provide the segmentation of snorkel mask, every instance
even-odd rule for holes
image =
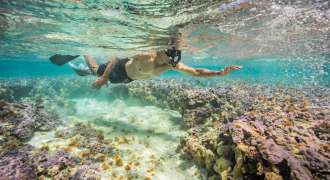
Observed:
[[[176,66],[179,62],[181,59],[181,52],[180,50],[176,50],[176,48],[174,47],[170,48],[172,49],[167,49],[166,52],[165,52],[168,57],[169,57],[170,61],[169,63],[174,67],[176,67]]]

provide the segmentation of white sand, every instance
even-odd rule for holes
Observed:
[[[160,108],[153,106],[137,106],[127,105],[130,103],[120,100],[116,100],[112,102],[101,102],[94,99],[74,99],[74,104],[71,108],[75,109],[75,113],[67,116],[62,113],[62,117],[67,127],[79,122],[89,123],[94,127],[103,131],[106,139],[124,138],[128,139],[129,143],[118,143],[116,147],[123,161],[124,165],[130,162],[138,161],[140,164],[128,172],[124,168],[113,165],[109,171],[106,170],[102,171],[102,179],[110,179],[114,171],[118,177],[123,176],[125,180],[128,174],[135,174],[139,177],[149,177],[152,179],[173,179],[177,180],[192,179],[199,179],[196,167],[192,163],[180,159],[176,150],[179,143],[179,139],[185,132],[180,128],[181,122],[181,116],[178,112]],[[29,143],[40,148],[43,144],[47,144],[51,149],[55,149],[68,143],[68,140],[58,139],[54,138],[54,132],[37,133]]]

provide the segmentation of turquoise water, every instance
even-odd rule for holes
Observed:
[[[310,3],[303,1],[291,2],[263,1],[251,2],[247,0],[241,0],[224,2],[220,1],[205,2],[201,1],[191,1],[187,2],[175,1],[89,1],[73,0],[64,2],[55,0],[44,2],[34,1],[12,1],[2,0],[1,4],[0,31],[0,58],[1,68],[0,77],[73,75],[67,67],[57,68],[49,64],[48,57],[56,53],[71,54],[90,54],[95,57],[101,62],[112,56],[125,57],[151,50],[162,49],[175,44],[183,51],[183,62],[194,67],[207,67],[213,69],[219,69],[231,64],[236,64],[244,66],[243,70],[225,78],[236,80],[264,82],[291,84],[321,85],[328,84],[329,65],[329,24],[328,1],[321,1]],[[175,73],[167,73],[164,77]]]
[[[266,96],[277,97],[282,104],[274,107],[275,115],[279,107],[287,107],[287,99],[309,100],[312,108],[309,112],[311,117],[316,114],[328,118],[330,77],[330,3],[326,0],[313,1],[259,0],[214,0],[210,1],[196,0],[69,0],[0,0],[0,100],[18,104],[46,102],[46,108],[57,114],[61,123],[49,130],[38,130],[27,140],[20,142],[25,145],[32,145],[37,155],[46,149],[50,155],[63,150],[82,161],[64,170],[35,170],[36,178],[69,178],[80,168],[86,166],[91,169],[97,166],[97,178],[102,179],[214,179],[227,177],[227,172],[232,178],[234,173],[221,167],[227,167],[229,163],[220,158],[209,168],[209,159],[188,158],[182,152],[183,137],[195,130],[212,134],[218,123],[224,123],[230,120],[200,125],[188,128],[187,118],[205,118],[199,107],[190,109],[204,101],[199,99],[208,88],[223,89],[232,89],[237,94],[228,97],[246,100],[246,92],[250,92],[251,97],[259,100]],[[220,70],[229,65],[238,65],[244,67],[224,77],[200,78],[174,71],[169,71],[151,80],[133,82],[133,85],[111,85],[95,91],[91,86],[96,77],[78,77],[68,65],[56,66],[49,61],[49,57],[55,54],[90,54],[100,63],[106,62],[109,57],[127,57],[150,51],[165,49],[173,45],[182,50],[182,62],[194,68],[206,68],[212,70]],[[114,148],[114,154],[99,153],[93,154],[93,147],[105,147]],[[196,147],[202,147],[216,154],[222,147],[211,148],[202,140]],[[229,105],[233,100],[229,98],[224,103],[225,107],[220,117],[236,108]],[[5,133],[1,131],[0,155],[6,148],[2,146],[1,142],[11,142]],[[195,104],[180,104],[183,96],[197,99]],[[55,135],[72,129],[76,134],[69,137]],[[103,139],[96,141],[93,132],[98,130],[102,133]],[[79,64],[84,62],[81,56],[72,62]],[[177,93],[167,94],[171,88],[184,94]],[[96,172],[86,171],[87,176],[92,176]],[[260,98],[251,93],[255,89]],[[230,160],[238,164],[238,160],[234,157]],[[305,127],[315,126],[313,121]],[[83,129],[88,129],[92,134],[85,133]],[[203,134],[202,138],[209,138],[208,134]],[[283,110],[280,114],[291,114]],[[21,146],[15,147],[20,150],[25,151]],[[291,87],[296,93],[288,92]],[[1,124],[1,128],[11,126]],[[216,111],[214,116],[220,116]],[[248,176],[251,180],[256,177]],[[75,127],[82,128],[75,131]],[[197,88],[196,92],[190,89]]]
[[[261,58],[237,60],[219,59],[220,60],[207,59],[199,60],[195,62],[183,56],[182,62],[196,68],[206,68],[212,70],[220,70],[230,64],[236,64],[242,66],[242,70],[232,73],[228,76],[219,78],[220,77],[212,78],[213,77],[207,79],[190,77],[186,74],[174,71],[169,71],[163,74],[159,77],[155,77],[155,79],[160,78],[178,78],[183,77],[191,80],[191,78],[202,81],[219,81],[223,80],[242,81],[250,83],[255,83],[286,84],[290,84],[294,86],[306,85],[307,86],[329,86],[329,65],[325,64],[320,67],[315,67],[297,62],[290,62],[286,59],[276,58]],[[7,59],[0,60],[0,77],[4,79],[7,78],[24,78],[43,77],[66,76],[76,76],[73,70],[67,65],[60,67],[55,66],[46,59],[40,59],[25,57],[27,58]],[[106,62],[106,59],[100,59],[100,62]],[[202,64],[205,62],[213,62],[211,63]],[[84,61],[78,60],[81,64]]]

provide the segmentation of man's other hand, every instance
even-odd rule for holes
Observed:
[[[102,77],[100,77],[94,82],[92,86],[96,89],[100,89],[102,86],[106,84],[108,80],[105,78],[101,76]]]
[[[230,70],[228,71],[234,70],[238,70],[242,68],[242,66],[231,65],[224,68],[226,69],[223,70],[227,71]]]

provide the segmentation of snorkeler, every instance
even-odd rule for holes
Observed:
[[[175,46],[169,49],[157,51],[146,54],[139,54],[134,56],[130,58],[113,58],[106,63],[98,65],[95,59],[88,55],[84,55],[85,61],[89,68],[90,69],[82,69],[69,64],[77,74],[82,76],[87,75],[95,75],[99,77],[93,84],[95,88],[99,89],[109,81],[112,83],[128,83],[135,80],[142,80],[149,79],[155,76],[157,76],[169,70],[174,70],[183,72],[193,76],[205,77],[214,76],[223,76],[229,74],[233,70],[238,70],[242,67],[233,65],[225,67],[223,71],[213,71],[208,69],[200,68],[193,68],[186,65],[180,62],[181,58],[181,50],[176,50]],[[61,65],[72,60],[78,56],[62,55],[58,55],[58,54],[51,57],[50,59],[54,64]]]

